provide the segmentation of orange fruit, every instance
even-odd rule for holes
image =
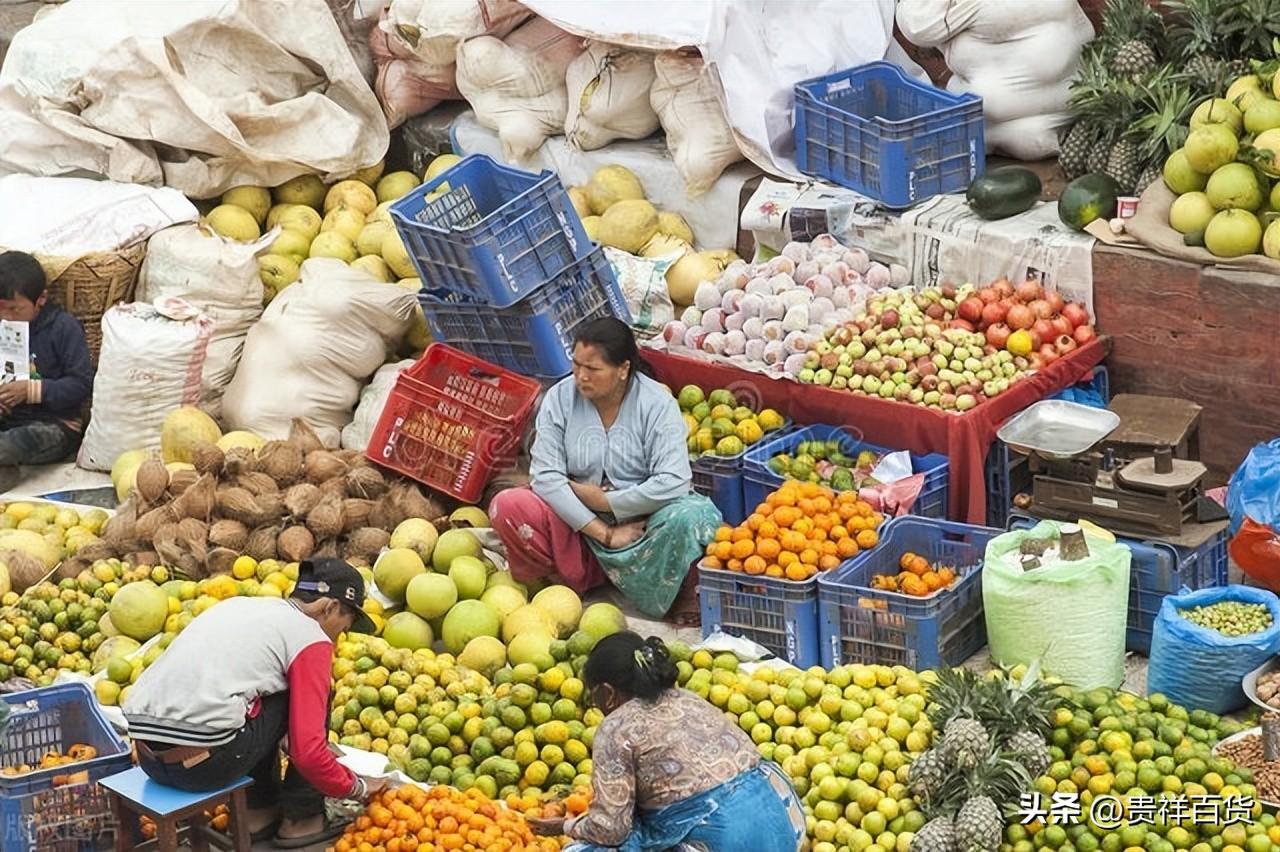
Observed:
[[[780,541],[783,549],[797,554],[805,548],[807,540],[803,534],[797,531],[789,530],[782,534]]]
[[[710,557],[714,556],[716,549],[716,545],[717,543],[713,541],[708,544],[704,551],[706,556]]]
[[[838,524],[833,526],[829,532],[829,538],[833,540],[837,540],[848,537],[848,532],[843,525]]]
[[[820,555],[817,550],[810,548],[806,548],[800,552],[800,562],[811,566],[815,566],[819,563]]]
[[[723,542],[731,540],[732,528],[728,526],[721,526],[716,530],[715,537],[715,542]]]
[[[731,534],[731,541],[737,543],[746,540],[750,540],[754,537],[751,530],[743,526],[741,526],[734,529]]]
[[[723,569],[724,565],[721,561],[713,556],[708,556],[701,562],[704,567],[715,569]]]
[[[805,517],[801,517],[791,525],[791,529],[802,534],[807,535],[813,528],[813,523],[812,519]]]
[[[797,506],[804,515],[810,517],[814,515],[816,511],[816,505],[814,501],[808,497],[803,497],[798,502]]]
[[[846,559],[850,558],[860,551],[855,539],[849,537],[840,538],[836,543],[837,551],[837,555]]]
[[[787,550],[783,550],[776,558],[777,563],[784,569],[799,561],[798,553]]]
[[[783,578],[786,576],[783,568],[776,564],[769,564],[766,568],[765,575],[772,578]]]
[[[898,565],[903,570],[908,570],[911,563],[915,556],[914,552],[906,551],[900,557]]]
[[[730,559],[727,564],[728,569],[735,572],[741,572],[743,569],[743,564],[741,560],[737,559]]]
[[[776,539],[779,533],[778,526],[773,520],[764,520],[757,531],[757,538],[770,539]]]
[[[839,556],[839,553],[837,541],[833,539],[829,539],[822,542],[819,551],[823,556]]]
[[[785,569],[786,578],[795,581],[801,581],[809,578],[809,568],[797,562],[796,564],[789,566]]]
[[[754,513],[766,517],[770,516],[774,509],[773,505],[767,502],[765,502],[757,505],[754,510]]]
[[[878,542],[878,533],[873,529],[864,529],[858,533],[855,540],[861,549],[869,549],[875,547]]]
[[[723,562],[732,558],[733,544],[727,541],[721,541],[716,544],[715,551],[712,555]]]
[[[755,575],[764,574],[767,564],[763,558],[757,555],[752,555],[744,560],[743,565],[744,572],[748,574]]]
[[[820,557],[818,565],[819,569],[823,571],[829,571],[835,569],[841,564],[841,560],[837,556],[831,555],[824,555]]]
[[[732,558],[742,560],[751,556],[755,551],[755,547],[754,543],[750,538],[736,540],[732,545]]]
[[[784,488],[770,495],[768,501],[776,507],[790,507],[795,506],[797,497],[794,492],[789,490]]]
[[[754,513],[747,517],[746,524],[747,528],[752,531],[758,531],[760,527],[765,520],[764,516]]]
[[[771,537],[758,539],[756,543],[756,553],[767,560],[773,560],[777,558],[781,552],[781,546],[777,539]]]

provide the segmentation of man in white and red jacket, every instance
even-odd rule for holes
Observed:
[[[327,733],[334,640],[346,630],[373,633],[373,625],[363,611],[364,581],[357,571],[339,559],[322,559],[303,563],[290,599],[232,597],[195,618],[131,688],[122,708],[137,746],[140,767],[158,783],[193,792],[217,789],[248,773],[255,780],[247,795],[252,833],[260,841],[275,834],[276,845],[285,848],[307,846],[335,836],[340,827],[325,824],[324,798],[366,798],[372,785],[340,765],[329,747]],[[281,781],[279,746],[287,734],[289,766]]]

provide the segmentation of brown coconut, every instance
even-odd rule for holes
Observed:
[[[135,567],[153,567],[162,564],[160,557],[154,550],[140,550],[129,553],[124,560]]]
[[[388,494],[377,500],[369,515],[369,526],[390,530],[394,530],[406,517],[400,511],[394,498]]]
[[[136,496],[130,496],[124,503],[119,506],[115,514],[106,523],[103,528],[102,539],[114,544],[122,541],[136,538],[137,500]]]
[[[385,530],[368,527],[363,527],[354,531],[348,536],[345,547],[345,556],[359,556],[370,559],[378,554],[389,542],[390,534]]]
[[[217,505],[217,486],[215,477],[210,474],[203,474],[174,501],[172,505],[179,518],[192,518],[207,522],[212,516]]]
[[[280,527],[268,525],[256,528],[250,533],[245,549],[245,553],[260,562],[266,559],[277,559],[277,541],[280,531]]]
[[[192,551],[197,547],[203,547],[207,541],[209,530],[209,525],[203,521],[192,518],[184,518],[178,522],[178,536]]]
[[[216,498],[216,508],[218,516],[239,521],[248,526],[256,526],[261,510],[254,495],[245,489],[236,486],[224,485],[217,489]]]
[[[207,541],[215,548],[222,548],[240,552],[244,549],[248,539],[249,531],[245,524],[240,521],[229,519],[215,521],[209,528]]]
[[[290,432],[287,440],[304,455],[324,448],[323,442],[310,426],[302,419],[296,418],[292,421]]]
[[[293,485],[283,495],[284,506],[289,515],[295,518],[304,518],[320,501],[322,494],[318,487],[308,482]]]
[[[137,471],[136,484],[136,490],[146,505],[154,504],[162,498],[170,483],[170,476],[169,472],[161,460],[153,458],[143,462]]]
[[[348,498],[343,501],[343,509],[344,531],[349,532],[369,525],[368,521],[374,505],[374,501],[355,498]]]
[[[173,472],[170,476],[169,487],[169,494],[175,498],[181,495],[192,485],[198,480],[201,474],[197,470],[181,469]]]
[[[273,523],[285,517],[284,495],[278,491],[260,495],[255,498],[260,510],[259,523]]]
[[[347,493],[353,497],[368,499],[375,499],[386,493],[388,486],[386,481],[380,472],[372,467],[362,466],[351,469],[346,475]]]
[[[91,565],[90,561],[78,556],[65,559],[59,564],[55,574],[51,577],[51,581],[58,582],[64,579],[76,579],[79,574],[89,568]]]
[[[177,566],[182,558],[190,551],[179,539],[177,524],[165,524],[156,534],[152,541],[153,548],[160,558],[162,564],[173,566]]]
[[[202,442],[193,449],[191,461],[197,472],[217,475],[222,472],[225,461],[225,453],[214,444],[206,442]]]
[[[266,473],[261,471],[254,471],[242,474],[235,480],[235,484],[247,490],[256,496],[278,492],[279,487],[274,479]]]
[[[304,464],[306,477],[309,482],[318,485],[334,478],[345,475],[349,469],[347,464],[338,458],[336,454],[327,450],[319,449],[308,453],[305,458]]]
[[[316,544],[314,536],[304,525],[294,525],[281,532],[277,540],[277,551],[280,557],[290,562],[300,562],[307,559],[312,555]]]
[[[396,509],[405,519],[410,518],[432,519],[446,514],[444,506],[425,495],[416,485],[401,482],[392,484],[389,491]]]
[[[241,553],[239,548],[214,547],[208,551],[204,564],[204,573],[208,575],[229,573],[234,563]]]
[[[0,564],[7,566],[12,590],[20,594],[43,578],[48,571],[40,560],[20,551],[12,550],[0,551]]]
[[[229,478],[233,478],[245,473],[258,470],[258,462],[255,451],[247,447],[234,447],[224,454],[223,475]]]
[[[318,544],[313,554],[313,558],[337,558],[339,554],[336,540],[332,539],[328,539]]]
[[[317,540],[321,541],[337,537],[343,531],[342,500],[335,495],[325,495],[307,516],[305,524]]]
[[[336,456],[350,467],[369,465],[369,458],[362,452],[357,450],[344,449],[333,451]]]
[[[319,487],[323,495],[333,495],[341,499],[347,496],[346,480],[345,475],[332,478],[322,483]]]
[[[158,507],[147,512],[138,519],[136,527],[136,533],[139,538],[145,541],[152,541],[159,528],[166,524],[176,522],[179,516],[170,503]]]
[[[303,472],[303,453],[287,441],[269,441],[258,451],[258,469],[266,473],[282,487],[286,487],[299,480]]]
[[[119,554],[110,543],[100,540],[91,541],[80,547],[75,553],[76,558],[87,560],[90,564],[100,560],[115,558]]]

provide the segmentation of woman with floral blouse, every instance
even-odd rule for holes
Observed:
[[[718,709],[696,695],[676,687],[677,670],[661,640],[624,632],[601,639],[590,655],[582,672],[593,702],[607,715],[599,726],[593,743],[592,802],[587,814],[570,820],[536,820],[533,827],[541,834],[565,834],[574,841],[565,852],[594,852],[617,849],[627,852],[658,852],[683,846],[701,850],[746,850],[754,852],[796,852],[805,837],[804,812],[787,778],[776,765],[762,760],[752,740]]]

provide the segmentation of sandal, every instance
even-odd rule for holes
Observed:
[[[351,819],[337,819],[335,820],[326,820],[325,827],[321,830],[308,835],[284,838],[277,836],[272,841],[275,848],[284,849],[299,849],[326,842],[339,836],[350,823]]]

